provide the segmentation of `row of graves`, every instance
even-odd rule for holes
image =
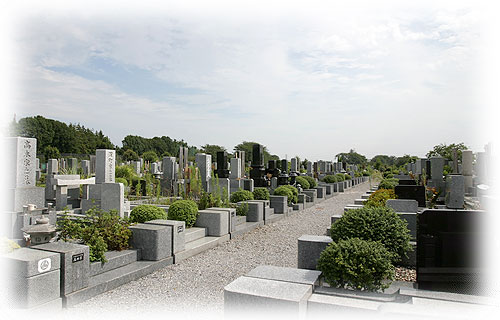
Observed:
[[[298,159],[291,159],[291,171],[286,160],[281,161],[281,170],[277,168],[277,161],[270,161],[266,169],[263,159],[263,149],[261,145],[254,145],[249,178],[245,174],[245,153],[240,151],[229,163],[226,152],[218,153],[215,165],[209,154],[196,154],[196,169],[200,173],[203,190],[207,192],[216,192],[229,198],[231,193],[241,189],[252,191],[257,187],[268,187],[271,195],[269,200],[249,200],[236,204],[249,206],[246,216],[236,216],[236,208],[209,208],[198,211],[196,222],[193,227],[187,228],[185,222],[161,219],[134,224],[128,227],[132,232],[129,249],[119,251],[109,251],[105,253],[107,262],[90,262],[88,246],[79,241],[60,241],[56,224],[60,219],[84,217],[89,210],[97,208],[107,212],[112,211],[123,218],[127,218],[132,209],[146,200],[142,199],[128,201],[124,194],[124,184],[115,182],[116,150],[96,150],[95,161],[85,160],[81,162],[81,168],[86,167],[83,178],[74,172],[78,165],[74,160],[62,161],[51,159],[40,168],[36,155],[36,139],[20,137],[4,138],[9,156],[8,202],[2,216],[2,234],[20,247],[1,254],[0,258],[8,267],[6,288],[9,305],[29,310],[58,309],[71,306],[167,266],[181,261],[260,226],[279,220],[333,196],[351,187],[368,181],[368,177],[355,177],[353,171],[351,180],[328,184],[320,183],[314,189],[303,189],[294,180],[300,175]],[[164,157],[161,163],[150,163],[151,172],[161,180],[162,193],[177,200],[180,194],[187,194],[191,186],[187,148],[181,148],[179,160],[174,157]],[[318,178],[324,175],[356,169],[351,165],[322,161],[308,164],[306,174]],[[297,203],[289,203],[286,196],[273,195],[273,190],[279,186],[288,184],[297,185],[299,192]],[[36,187],[36,181],[40,170],[46,171],[45,187]],[[154,205],[168,212],[170,205]],[[136,162],[136,166],[141,173],[144,164]],[[61,166],[68,166],[72,171],[61,170]]]
[[[386,200],[386,207],[392,208],[406,223],[410,233],[412,250],[396,265],[416,270],[416,282],[395,281],[386,289],[373,292],[331,287],[325,281],[317,267],[320,256],[332,241],[330,227],[326,228],[326,236],[304,235],[298,239],[298,268],[291,268],[261,265],[235,280],[224,288],[225,315],[234,315],[251,310],[255,313],[310,317],[332,314],[367,315],[385,317],[402,317],[461,318],[465,319],[498,312],[498,302],[488,295],[487,271],[481,252],[485,245],[484,230],[491,208],[492,193],[488,195],[489,183],[486,163],[491,160],[487,146],[486,151],[475,154],[476,162],[473,166],[473,151],[464,151],[461,163],[456,160],[449,163],[454,172],[444,176],[443,169],[446,162],[444,158],[438,157],[417,160],[407,166],[408,174],[395,175],[399,182],[394,189],[397,199]],[[346,206],[342,212],[334,213],[331,217],[332,226],[347,211],[362,208],[364,203],[380,188],[376,185],[353,203]]]

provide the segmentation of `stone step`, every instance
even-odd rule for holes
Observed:
[[[243,234],[248,232],[256,228],[264,225],[264,221],[259,221],[261,222],[246,222],[242,224],[236,226],[236,231],[235,229],[232,233],[231,231],[231,239],[232,239]]]
[[[132,250],[114,251],[109,251],[105,253],[105,256],[108,261],[105,263],[98,262],[94,262],[90,263],[90,277],[109,271],[140,260],[140,250],[130,249]]]
[[[157,261],[137,261],[115,269],[94,276],[89,279],[89,286],[83,289],[73,292],[68,295],[63,297],[63,305],[66,307],[70,307],[82,302],[102,293],[112,290],[122,285],[151,273],[157,270],[172,264],[173,262],[173,257],[169,257],[165,259]]]
[[[236,216],[236,221],[235,225],[237,226],[245,223],[246,221],[246,216]]]
[[[227,234],[220,237],[215,237],[207,236],[190,242],[186,242],[185,246],[185,250],[180,252],[174,255],[174,259],[176,264],[183,260],[193,256],[218,245],[229,240],[231,235]]]
[[[366,200],[367,202],[367,199],[355,199],[354,202],[354,204],[359,205],[363,205]]]
[[[360,196],[362,197],[360,198],[364,199],[368,199],[370,196],[370,194],[364,194]]]
[[[345,207],[344,208],[344,212],[347,212],[348,210],[361,208],[365,207],[362,205],[349,205]]]
[[[266,220],[265,221],[265,225],[267,225],[271,223],[275,222],[284,218],[285,216],[285,214],[273,214],[269,216],[268,216]]]
[[[206,228],[196,227],[192,227],[190,228],[186,228],[185,235],[185,242],[187,246],[187,243],[195,241],[200,239],[206,236],[207,234]]]

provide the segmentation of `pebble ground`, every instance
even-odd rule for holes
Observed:
[[[352,203],[371,187],[368,182],[357,186],[293,215],[271,224],[260,227],[216,247],[173,265],[164,268],[65,310],[71,314],[88,315],[104,314],[116,311],[134,313],[143,316],[149,313],[168,312],[178,312],[187,314],[194,310],[209,313],[217,317],[223,315],[223,288],[232,281],[260,265],[270,265],[297,268],[297,239],[304,234],[324,235],[330,223],[330,215],[343,211],[344,206]],[[413,281],[415,271],[398,267],[397,280]]]

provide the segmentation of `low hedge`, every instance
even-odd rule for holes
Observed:
[[[396,199],[396,195],[395,194],[394,189],[379,189],[370,195],[368,199],[364,204],[365,207],[385,207],[386,203],[387,200],[392,199]]]
[[[302,176],[308,181],[309,185],[309,188],[315,188],[317,186],[317,182],[316,181],[313,177],[307,176]]]

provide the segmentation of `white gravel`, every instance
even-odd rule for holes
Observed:
[[[152,312],[158,313],[168,311],[188,313],[194,310],[201,312],[205,311],[218,316],[223,315],[223,288],[232,281],[259,265],[267,265],[297,267],[297,239],[304,234],[324,235],[330,223],[330,216],[334,213],[342,212],[345,205],[350,204],[370,187],[368,182],[350,189],[307,209],[269,225],[265,225],[214,248],[173,265],[167,267],[108,292],[104,293],[64,311],[64,313],[75,315],[102,315],[116,311],[136,313],[142,316]]]

